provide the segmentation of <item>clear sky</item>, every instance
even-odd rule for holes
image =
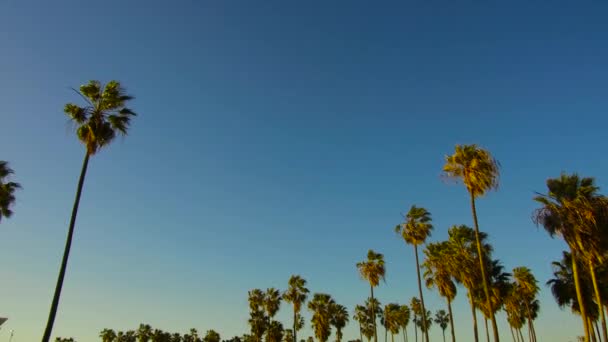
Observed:
[[[542,341],[569,341],[582,332],[578,318],[557,307],[544,283],[551,275],[550,262],[559,258],[564,245],[532,225],[533,191],[544,191],[544,180],[565,171],[596,177],[600,186],[607,187],[606,135],[608,104],[608,4],[604,2],[492,2],[250,1],[51,1],[0,0],[0,159],[9,160],[24,188],[19,194],[14,217],[0,224],[0,314],[11,318],[0,332],[1,341],[14,329],[14,342],[39,340],[45,324],[60,260],[83,152],[62,112],[63,104],[80,99],[69,89],[92,79],[121,81],[137,98],[132,105],[139,114],[127,139],[119,139],[91,161],[80,209],[72,252],[54,335],[75,337],[80,342],[96,341],[101,328],[130,329],[142,322],[170,331],[217,329],[224,338],[247,332],[247,290],[272,286],[284,289],[291,273],[307,278],[312,292],[328,292],[350,309],[368,296],[369,286],[358,277],[354,263],[364,259],[369,247],[386,254],[388,280],[375,291],[382,302],[407,302],[417,293],[413,252],[392,230],[412,203],[430,209],[436,226],[431,241],[445,239],[450,224],[472,224],[465,187],[441,180],[443,159],[457,143],[478,143],[491,150],[502,165],[501,188],[478,202],[480,224],[508,269],[522,265],[531,266],[541,283],[541,314],[536,327]],[[458,339],[471,341],[470,312],[462,290],[454,304]],[[446,306],[436,293],[425,290],[427,305],[432,311]],[[503,314],[498,315],[502,337],[511,339]],[[284,305],[278,317],[289,325],[291,308]],[[357,336],[356,324],[349,325],[344,338]],[[433,328],[430,339],[439,340],[441,330]],[[306,311],[307,323],[303,336],[311,335]]]

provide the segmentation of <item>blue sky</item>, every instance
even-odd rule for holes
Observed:
[[[11,318],[0,332],[1,340],[14,328],[16,341],[35,341],[42,335],[60,260],[77,179],[84,153],[61,110],[66,102],[80,100],[71,90],[90,79],[119,80],[137,97],[132,106],[139,114],[127,139],[119,139],[91,161],[54,335],[77,337],[79,342],[95,341],[102,328],[130,329],[143,322],[171,331],[216,329],[226,337],[247,332],[247,290],[272,286],[284,289],[290,274],[302,274],[313,292],[327,292],[350,308],[368,296],[368,286],[359,278],[354,265],[372,248],[386,255],[388,281],[375,291],[382,302],[407,302],[417,293],[413,251],[391,231],[412,203],[430,209],[436,226],[431,241],[445,239],[450,224],[472,224],[465,189],[440,178],[443,159],[457,143],[478,143],[490,149],[502,165],[501,189],[479,201],[479,219],[506,268],[529,265],[543,285],[564,245],[531,223],[533,191],[544,191],[544,180],[565,171],[596,177],[600,186],[606,187],[605,136],[608,80],[607,3],[510,3],[322,1],[164,1],[42,2],[7,0],[0,2],[0,159],[9,160],[24,188],[19,194],[14,217],[0,224],[0,257],[3,272],[0,288],[0,314]],[[558,308],[544,284],[537,330],[543,341],[568,341],[581,332],[578,318]],[[454,306],[458,338],[471,341],[470,314],[462,290]],[[434,311],[445,306],[435,292],[425,291],[427,306]],[[502,336],[510,339],[504,316],[498,316]],[[278,317],[290,325],[289,307],[284,306]],[[344,338],[354,338],[358,331],[351,323]],[[432,340],[440,338],[440,329],[433,329]],[[302,337],[312,334],[308,323]]]

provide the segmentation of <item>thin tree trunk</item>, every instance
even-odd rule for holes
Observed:
[[[394,335],[395,334],[391,333],[391,342],[394,342]]]
[[[601,337],[600,333],[600,330],[598,324],[598,323],[596,320],[594,323],[595,331],[597,335],[598,340],[600,340],[601,342],[600,335]]]
[[[473,319],[474,339],[475,342],[479,342],[478,330],[477,323],[477,319],[476,312],[473,300],[472,295],[470,291],[468,291],[468,294],[472,312]]]
[[[408,326],[404,326],[403,329],[405,340],[405,342],[408,342],[409,338],[408,340],[407,327]]]
[[[418,285],[421,304],[422,310],[422,316],[421,333],[423,334],[425,342],[429,342],[428,330],[426,326],[426,310],[422,291],[420,271],[419,261],[418,254],[417,246],[415,243],[414,245],[416,261],[416,268],[418,281]]]
[[[448,298],[447,302],[448,304],[448,309],[450,320],[450,325],[452,340],[452,342],[456,342],[455,334],[454,321],[453,315],[452,312],[451,302]]]
[[[416,324],[414,321],[415,340],[417,342],[418,342],[418,336],[417,329],[418,329]]]
[[[590,318],[588,318],[588,325],[590,332],[592,341],[595,342],[597,342],[595,331],[593,328],[593,326],[592,322]]]
[[[574,249],[571,249],[571,254],[573,275],[575,283],[575,287],[576,291],[577,299],[579,305],[579,309],[584,329],[585,342],[590,342],[590,333],[588,324],[587,313],[582,296],[580,280],[577,262],[576,263],[577,256]]]
[[[591,276],[595,294],[596,300],[598,306],[598,310],[600,314],[601,323],[602,331],[602,337],[604,342],[608,341],[608,335],[605,316],[603,308],[601,295],[600,293],[596,276],[595,267],[592,260],[589,260],[589,269]]]
[[[387,342],[388,329],[387,329],[385,325],[385,342]],[[386,322],[385,323],[386,325]]]
[[[517,342],[515,338],[514,332],[513,331],[513,327],[509,324],[511,334],[514,342]]]
[[[520,327],[518,330],[518,331],[520,339],[521,342],[525,341],[524,340],[524,338]]]
[[[371,307],[372,311],[371,316],[373,322],[374,332],[374,342],[378,342],[377,337],[376,318],[374,303],[374,297],[373,290],[373,286],[370,285],[371,293]]]
[[[484,261],[484,257],[481,245],[479,234],[479,228],[477,216],[476,211],[475,198],[471,192],[470,196],[471,200],[471,207],[474,221],[476,241],[481,272],[484,291],[486,299],[486,304],[490,314],[490,319],[492,320],[492,324],[494,336],[494,342],[499,342],[499,334],[497,325],[491,303],[489,288],[489,283],[488,279],[486,275],[486,271]]]
[[[59,303],[62,288],[67,266],[75,225],[78,209],[89,161],[89,153],[87,152],[84,159],[78,183],[77,190],[72,212],[62,260],[55,290],[52,302],[46,327],[42,338],[42,342],[49,342],[51,335]]]
[[[363,342],[362,327],[360,322],[359,324],[360,340],[362,342]]]
[[[445,342],[445,329],[442,329],[443,338],[443,342]]]
[[[293,324],[293,328],[294,342],[298,342],[297,337],[296,325],[297,319],[297,313],[294,304],[294,311]]]
[[[484,316],[485,329],[486,335],[486,341],[489,342],[490,342],[489,328],[488,325],[488,318]]]

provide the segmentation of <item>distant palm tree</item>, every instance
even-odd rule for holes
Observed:
[[[537,340],[533,323],[532,310],[532,303],[534,302],[539,291],[538,283],[536,279],[529,268],[525,267],[517,267],[513,269],[513,274],[515,289],[515,293],[517,293],[525,308],[529,327],[531,340],[534,342]]]
[[[77,188],[75,201],[73,207],[64,252],[57,282],[47,324],[43,335],[42,342],[49,342],[58,307],[69,256],[80,199],[90,156],[94,155],[102,148],[110,144],[118,134],[127,135],[131,119],[136,114],[125,105],[134,98],[127,94],[119,82],[111,81],[103,87],[99,81],[90,81],[88,84],[81,86],[79,94],[86,102],[85,106],[81,106],[71,103],[66,104],[64,110],[70,120],[74,122],[78,139],[85,145],[85,155]]]
[[[221,341],[221,337],[219,333],[214,330],[210,329],[212,330],[207,330],[206,334],[205,335],[202,340],[204,342],[219,342]],[[278,342],[282,341],[279,338]]]
[[[435,315],[434,322],[439,325],[442,330],[443,340],[445,342],[445,331],[448,325],[448,324],[451,320],[450,315],[448,314],[443,310],[438,310]]]
[[[370,285],[371,299],[372,306],[371,309],[371,314],[374,331],[374,342],[377,342],[377,333],[374,303],[374,295],[373,288],[379,285],[380,280],[384,280],[386,272],[384,258],[383,254],[377,253],[370,249],[367,255],[367,260],[356,264],[362,278],[368,281]]]
[[[404,239],[406,243],[414,246],[419,293],[421,304],[421,321],[423,325],[427,323],[426,312],[422,290],[420,271],[420,266],[418,254],[418,245],[425,243],[426,239],[430,237],[433,227],[431,223],[431,214],[424,208],[413,205],[405,217],[405,221],[395,227],[395,231]],[[424,334],[426,342],[429,342],[428,331],[424,328]]]
[[[345,306],[339,304],[335,304],[331,309],[331,319],[330,323],[336,328],[336,342],[341,342],[343,335],[342,330],[346,325],[349,321],[349,315],[347,310]]]
[[[475,231],[471,228],[465,225],[453,226],[448,230],[449,239],[448,237],[450,260],[453,267],[452,272],[455,280],[467,289],[467,295],[471,309],[473,321],[474,342],[479,341],[476,311],[476,294],[479,288],[481,282],[479,268],[477,252]],[[483,247],[484,255],[491,255],[492,247],[486,242],[487,238],[487,234],[480,232],[479,237]]]
[[[410,303],[411,312],[413,313],[413,317],[412,321],[414,326],[415,334],[415,340],[418,341],[418,332],[419,322],[421,318],[422,312],[421,314],[422,309],[420,300],[416,297],[412,297]],[[422,335],[421,338],[422,340]]]
[[[137,341],[140,342],[148,342],[152,336],[153,330],[151,326],[147,324],[140,324],[140,325],[136,333]]]
[[[487,323],[490,317],[502,308],[505,298],[509,291],[511,274],[504,272],[504,267],[500,261],[501,260],[490,260],[490,252],[484,254],[487,260],[483,263],[487,267],[486,272],[490,285],[491,307],[487,306],[482,289],[478,288],[474,293],[474,297],[477,303],[476,305],[484,315],[484,319],[486,335],[487,340],[490,341],[488,325]]]
[[[102,342],[114,342],[117,337],[116,333],[114,330],[110,329],[103,329],[100,333],[99,337],[102,339]]]
[[[269,322],[269,318],[265,314],[264,310],[265,300],[265,293],[259,289],[254,289],[248,292],[248,299],[250,310],[250,317],[248,321],[251,328],[251,334],[255,341],[256,342],[261,342],[262,338],[268,327]]]
[[[444,173],[448,178],[461,179],[470,195],[471,207],[476,236],[477,249],[479,261],[479,267],[481,274],[483,287],[486,299],[486,306],[491,307],[491,298],[488,280],[485,273],[484,256],[479,236],[479,227],[476,210],[475,199],[482,196],[490,190],[498,188],[499,168],[499,164],[488,151],[473,144],[474,145],[456,145],[454,154],[446,157],[446,162],[443,168]],[[499,342],[499,334],[494,312],[490,310],[490,317],[492,321],[495,342]]]
[[[0,160],[0,223],[2,220],[2,218],[9,218],[13,215],[12,208],[15,201],[15,197],[14,194],[16,190],[21,188],[20,184],[15,182],[9,181],[8,178],[15,172],[9,167],[8,162]]]
[[[288,287],[287,291],[283,294],[283,299],[287,302],[292,304],[294,309],[293,320],[293,339],[297,342],[297,331],[299,330],[296,325],[299,320],[301,308],[302,304],[306,301],[309,291],[306,287],[306,280],[298,275],[292,275],[289,280]]]
[[[320,342],[327,342],[328,339],[331,333],[331,328],[332,310],[335,304],[335,302],[330,295],[321,293],[315,293],[312,300],[308,302],[308,309],[313,313],[311,321],[315,336]]]
[[[364,327],[367,323],[367,318],[369,314],[369,312],[365,307],[365,306],[360,305],[356,305],[355,308],[353,318],[355,320],[359,323],[360,340],[363,341],[363,335]]]
[[[408,324],[409,324],[411,312],[409,307],[406,305],[401,305],[400,308],[398,318],[399,325],[403,333],[404,337],[404,342],[408,342],[407,329]]]
[[[265,341],[268,342],[281,342],[283,338],[284,334],[284,330],[282,325],[280,322],[272,320],[269,325],[266,333],[266,337]]]
[[[446,299],[448,308],[449,321],[451,329],[452,342],[456,342],[452,310],[451,304],[457,293],[457,289],[452,276],[454,272],[451,252],[449,242],[446,241],[438,243],[432,243],[427,245],[424,252],[426,257],[423,263],[425,283],[428,288],[436,287],[440,295]]]
[[[268,288],[265,294],[263,304],[264,308],[270,319],[273,319],[276,314],[280,308],[281,300],[281,296],[280,291],[274,288]]]
[[[385,306],[382,315],[382,322],[385,327],[386,331],[391,332],[391,341],[394,342],[394,335],[398,333],[400,328],[400,315],[402,315],[401,308],[400,304],[394,303],[390,303]]]

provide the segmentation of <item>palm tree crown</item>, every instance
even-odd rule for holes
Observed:
[[[478,197],[482,196],[489,190],[498,188],[499,181],[499,163],[491,155],[488,151],[474,144],[470,145],[456,145],[454,154],[445,157],[446,162],[443,169],[444,174],[449,178],[462,180],[469,193],[474,197]]]
[[[361,277],[369,282],[372,287],[375,287],[379,285],[380,280],[384,280],[386,272],[384,258],[383,254],[377,253],[370,249],[367,255],[367,260],[357,263],[357,267],[359,270]]]
[[[424,208],[413,205],[405,217],[405,221],[395,227],[395,232],[402,236],[406,243],[417,246],[424,243],[431,234],[433,227],[431,223],[431,214]]]
[[[15,172],[9,167],[8,162],[0,160],[0,221],[2,221],[2,218],[10,218],[12,215],[12,206],[15,202],[15,198],[14,194],[16,190],[21,188],[20,184],[12,181],[8,181],[8,178]]]

